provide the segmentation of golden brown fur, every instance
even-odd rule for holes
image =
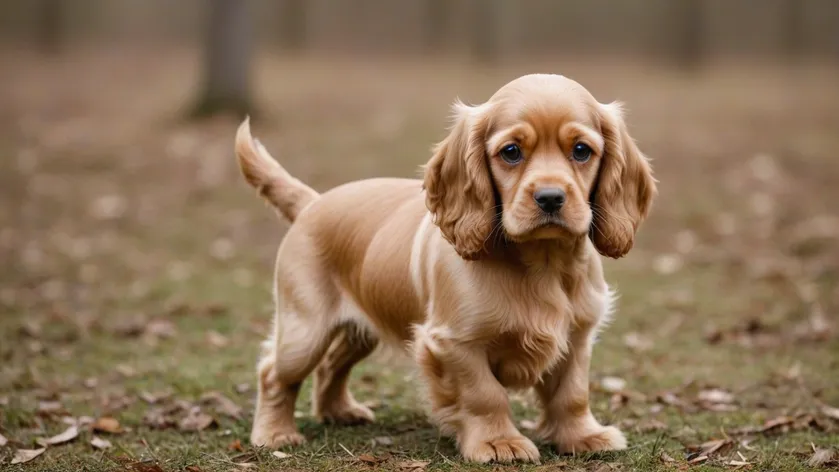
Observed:
[[[628,133],[618,106],[600,104],[578,83],[557,75],[528,75],[508,83],[483,105],[454,105],[454,125],[425,168],[425,179],[371,179],[345,184],[320,195],[285,172],[251,136],[247,121],[239,128],[235,150],[246,180],[293,223],[280,247],[276,267],[276,324],[259,365],[259,394],[251,439],[254,444],[275,447],[304,442],[294,423],[294,405],[301,382],[314,370],[313,411],[322,422],[355,423],[373,421],[373,413],[355,400],[347,388],[349,370],[373,350],[381,339],[407,345],[420,367],[434,421],[457,440],[463,459],[480,462],[538,461],[539,453],[533,442],[519,432],[512,421],[506,389],[534,388],[544,407],[538,434],[565,452],[623,449],[627,443],[619,429],[598,424],[588,405],[588,373],[592,346],[597,331],[612,310],[612,295],[604,279],[599,252],[612,258],[626,255],[657,191],[650,167]],[[558,210],[536,202],[537,191],[543,188],[561,189],[565,199]],[[514,144],[524,158],[513,163],[500,157]],[[592,150],[587,161],[573,157],[580,142]]]

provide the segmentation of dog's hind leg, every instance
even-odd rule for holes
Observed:
[[[338,291],[327,276],[318,276],[317,270],[291,260],[279,267],[277,276],[278,300],[273,337],[264,343],[265,350],[258,366],[258,396],[251,437],[253,445],[275,448],[303,443],[306,439],[298,432],[294,418],[295,404],[302,382],[317,366],[328,347],[337,324]]]
[[[316,370],[312,396],[313,414],[319,421],[340,424],[360,424],[372,422],[375,416],[370,409],[356,401],[346,385],[352,367],[373,352],[379,340],[370,332],[349,322],[336,330],[329,348]]]

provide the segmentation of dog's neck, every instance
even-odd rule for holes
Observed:
[[[587,255],[586,246],[588,241],[586,236],[558,239],[548,239],[519,242],[506,241],[505,243],[496,245],[491,252],[493,258],[519,266],[528,272],[556,272],[567,273],[572,272],[578,267],[585,262]]]

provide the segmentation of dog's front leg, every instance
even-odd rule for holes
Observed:
[[[435,333],[434,328],[421,329],[415,345],[415,355],[429,389],[433,419],[438,423],[444,432],[456,435],[461,454],[465,460],[484,463],[494,461],[507,463],[515,460],[539,462],[539,452],[533,442],[521,434],[514,425],[506,391],[493,375],[490,369],[485,348],[457,342]]]
[[[589,372],[592,343],[590,336],[590,329],[578,329],[571,335],[571,347],[565,359],[554,366],[535,387],[544,409],[538,431],[541,437],[555,444],[560,452],[571,453],[626,449],[627,443],[624,434],[614,426],[603,426],[594,418],[589,405]]]

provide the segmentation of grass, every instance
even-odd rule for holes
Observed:
[[[310,417],[307,391],[298,405],[300,427],[310,442],[281,459],[248,445],[258,347],[270,323],[272,257],[286,227],[243,184],[231,156],[236,120],[220,119],[190,124],[169,121],[190,98],[198,69],[189,51],[74,51],[64,60],[47,63],[19,52],[1,52],[3,84],[0,94],[0,220],[0,249],[6,268],[0,275],[0,434],[10,442],[0,449],[3,470],[61,471],[90,470],[241,470],[246,462],[255,470],[408,470],[412,460],[427,470],[642,470],[749,468],[755,470],[805,470],[814,450],[839,444],[839,424],[825,413],[824,405],[839,406],[839,349],[835,314],[839,305],[836,196],[839,99],[833,90],[839,70],[811,67],[792,74],[767,66],[721,68],[687,78],[662,68],[578,64],[560,69],[549,63],[514,64],[502,69],[473,70],[454,64],[383,60],[260,58],[257,97],[273,117],[254,124],[254,131],[293,173],[322,190],[352,179],[382,175],[412,176],[427,158],[429,145],[443,136],[448,103],[456,96],[478,102],[511,77],[536,69],[558,71],[578,79],[603,101],[620,98],[630,107],[630,128],[653,162],[663,192],[628,258],[607,263],[607,277],[621,293],[618,316],[594,350],[592,405],[599,420],[620,425],[631,441],[627,452],[560,457],[543,444],[541,466],[478,466],[461,463],[454,444],[427,422],[409,360],[381,352],[354,371],[351,385],[357,397],[376,406],[377,423],[353,428],[317,425]],[[61,417],[117,418],[122,434],[92,433],[86,425],[76,440],[51,447],[27,464],[8,465],[16,450],[38,448],[36,441],[67,429]],[[180,401],[201,406],[215,424],[199,431],[149,426],[149,416]],[[516,393],[512,402],[517,421],[533,419],[538,412],[529,393]],[[237,418],[199,400],[215,390],[242,409]],[[728,437],[733,443],[692,464],[694,445]],[[704,405],[696,399],[716,388],[732,395],[731,403]],[[736,432],[786,416],[798,420],[746,436]],[[626,381],[625,394],[606,392],[606,376]],[[113,444],[104,451],[90,446],[94,435]],[[58,402],[61,412],[45,412],[43,402]],[[106,86],[91,77],[114,74]]]

